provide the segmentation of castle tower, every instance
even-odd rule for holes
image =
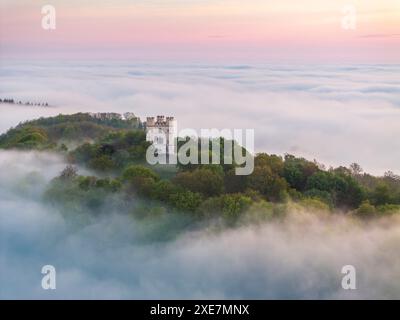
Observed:
[[[146,126],[146,140],[152,143],[155,148],[159,154],[165,154],[168,160],[176,151],[175,141],[177,136],[177,121],[172,117],[166,117],[162,115],[158,115],[156,118],[152,117],[147,117]]]

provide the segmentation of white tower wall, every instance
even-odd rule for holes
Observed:
[[[159,154],[165,154],[169,157],[175,154],[176,150],[176,146],[175,146],[177,134],[177,121],[172,117],[157,116],[156,120],[152,117],[147,118],[146,125],[146,140],[153,143],[152,144],[156,149]]]

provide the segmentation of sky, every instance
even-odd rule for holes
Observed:
[[[118,59],[190,61],[244,61],[320,63],[397,63],[400,59],[400,2],[396,0],[305,0],[301,1],[285,0],[161,0],[155,1],[133,0],[18,0],[2,0],[0,4],[0,57],[18,59]],[[41,26],[43,4],[53,5],[56,10],[56,30],[44,30]],[[345,14],[343,10],[352,5],[356,11],[355,29],[344,29],[342,25]]]

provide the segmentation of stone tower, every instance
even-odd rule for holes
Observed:
[[[152,143],[157,150],[158,154],[166,154],[168,159],[172,155],[174,155],[176,151],[175,141],[177,136],[177,121],[172,117],[159,116],[155,117],[147,117],[146,124],[146,140]]]

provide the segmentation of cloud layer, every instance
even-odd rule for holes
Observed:
[[[400,173],[400,140],[396,138],[400,135],[400,80],[398,76],[400,69],[399,65],[349,65],[345,66],[303,65],[235,65],[177,64],[141,64],[101,62],[85,63],[73,62],[58,63],[54,62],[16,63],[9,62],[0,68],[1,97],[12,97],[19,100],[47,101],[56,107],[47,109],[9,107],[2,105],[1,132],[25,119],[64,112],[69,113],[80,111],[132,111],[144,118],[150,115],[165,114],[177,116],[179,128],[254,128],[256,137],[256,150],[282,154],[288,152],[316,159],[329,165],[346,165],[357,161],[368,171],[382,175],[387,169]]]
[[[320,216],[303,212],[294,212],[285,223],[268,223],[218,231],[209,227],[179,233],[174,239],[166,241],[157,240],[157,236],[164,228],[173,228],[173,221],[160,220],[148,221],[137,221],[130,216],[114,212],[98,218],[84,226],[74,223],[74,216],[62,216],[56,208],[47,206],[41,200],[41,193],[51,176],[57,174],[64,165],[62,159],[50,154],[8,152],[1,151],[0,159],[0,299],[27,298],[51,299],[68,298],[110,299],[225,298],[317,298],[321,299],[334,298],[400,298],[400,258],[398,254],[398,244],[400,240],[400,223],[398,219],[376,222],[370,225],[359,223],[343,216]],[[355,265],[357,272],[357,290],[347,292],[341,288],[341,267],[348,264]],[[57,272],[57,290],[44,291],[41,287],[41,267],[48,264],[55,265]]]

